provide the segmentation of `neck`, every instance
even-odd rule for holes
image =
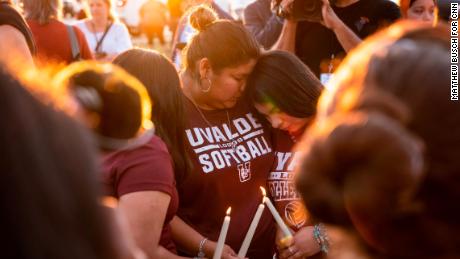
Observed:
[[[361,0],[337,0],[335,6],[340,7],[345,7],[355,3]]]
[[[105,28],[108,22],[108,19],[107,18],[99,17],[93,17],[91,20],[92,23],[98,28]]]
[[[205,110],[214,110],[215,108],[210,105],[206,102],[206,93],[203,93],[200,89],[199,85],[198,84],[190,74],[189,72],[185,71],[181,73],[181,80],[183,83],[183,92],[185,96],[189,99],[199,108]]]
[[[293,131],[288,131],[288,132],[291,137],[293,141],[298,141],[303,133],[303,130],[297,130],[299,131],[291,132]]]

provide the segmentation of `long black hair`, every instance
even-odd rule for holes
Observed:
[[[191,163],[185,149],[185,115],[182,97],[182,91],[179,76],[173,64],[164,56],[156,52],[143,49],[133,49],[125,52],[116,57],[113,63],[121,67],[144,84],[151,99],[154,107],[152,110],[152,119],[156,128],[156,133],[166,144],[173,159],[176,180],[179,185],[191,170]]]
[[[303,64],[295,55],[282,51],[269,51],[262,55],[248,80],[249,93],[255,102],[260,103],[270,103],[276,107],[281,111],[291,116],[299,118],[304,118],[312,116],[316,114],[316,105],[323,88],[321,83],[311,71],[308,67]]]

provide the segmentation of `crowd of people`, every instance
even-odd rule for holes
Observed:
[[[0,203],[2,210],[2,247],[5,258],[261,258],[460,258],[460,240],[455,236],[460,229],[460,187],[460,113],[459,104],[450,100],[450,31],[443,0],[401,0],[398,5],[388,0],[310,0],[311,13],[298,13],[303,0],[256,0],[245,9],[243,22],[235,21],[211,0],[170,1],[189,8],[175,14],[177,27],[169,57],[152,49],[134,48],[127,27],[117,19],[112,0],[85,0],[91,14],[72,26],[61,20],[62,4],[60,0],[23,0],[21,9],[10,1],[0,0],[0,112],[5,122],[0,131],[0,139],[3,149],[0,164],[4,183]],[[141,10],[144,19],[164,22],[166,9],[153,1]],[[247,253],[241,253],[246,234],[254,230]],[[158,26],[143,24],[151,37],[159,36]],[[262,202],[267,206],[259,215]]]

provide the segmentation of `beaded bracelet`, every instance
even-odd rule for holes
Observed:
[[[197,257],[195,257],[196,259],[200,258],[204,258],[205,256],[204,249],[204,245],[208,239],[209,238],[204,238],[204,239],[200,241],[198,255],[197,253]]]
[[[323,224],[319,223],[321,224],[314,225],[313,235],[316,241],[320,247],[320,250],[325,253],[328,253],[330,244],[329,242],[329,238],[327,234],[326,230]]]

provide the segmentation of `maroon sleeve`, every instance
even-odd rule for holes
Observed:
[[[145,147],[138,150],[134,150],[127,154],[120,165],[117,178],[116,188],[117,196],[120,197],[124,194],[141,191],[160,191],[172,196],[175,188],[174,175],[172,164],[172,160],[164,144],[162,142],[155,145]]]
[[[74,29],[77,35],[78,40],[80,48],[81,56],[82,59],[89,60],[93,59],[92,53],[91,52],[88,46],[88,44],[85,36],[77,26],[73,26]]]

